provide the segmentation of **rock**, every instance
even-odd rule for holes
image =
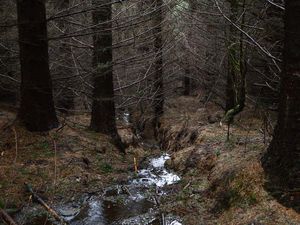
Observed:
[[[134,134],[131,129],[132,128],[127,127],[129,128],[119,129],[118,128],[118,132],[121,138],[123,143],[128,144],[132,144],[134,141]]]
[[[65,207],[67,208],[59,209],[61,215],[65,217],[74,217],[80,210],[79,208],[71,207]]]

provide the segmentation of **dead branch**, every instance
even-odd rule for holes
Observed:
[[[17,223],[10,217],[11,216],[7,214],[4,210],[0,208],[0,217],[6,224],[11,225],[17,225]]]
[[[30,184],[25,183],[26,188],[28,192],[30,192],[33,198],[42,206],[49,212],[51,216],[63,225],[68,225],[69,223],[62,218],[62,217],[58,215],[58,213],[49,206],[48,205],[41,197],[34,192]]]

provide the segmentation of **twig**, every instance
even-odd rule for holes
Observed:
[[[0,218],[2,218],[2,219],[6,224],[11,225],[17,225],[17,223],[10,217],[11,216],[7,214],[4,210],[0,208]]]
[[[190,186],[191,182],[188,182],[188,184],[184,186],[183,190],[184,190]]]
[[[162,225],[166,225],[165,221],[165,217],[163,212],[161,215],[162,223]]]
[[[136,157],[134,157],[134,165],[135,173],[138,173],[138,169]]]
[[[121,186],[121,187],[126,193],[132,197],[132,195],[129,190],[126,186]]]
[[[25,183],[25,184],[27,191],[31,193],[32,197],[48,211],[52,216],[54,218],[58,221],[63,225],[68,225],[68,222],[63,219],[63,218],[58,215],[56,211],[55,211],[51,208],[47,204],[44,200],[35,193],[34,192],[30,184]]]
[[[219,11],[226,20],[230,23],[237,29],[241,32],[255,45],[267,56],[274,60],[279,61],[277,62],[282,62],[282,60],[274,56],[267,50],[262,46],[250,35],[246,32],[239,26],[233,22],[233,21],[224,14],[220,6],[219,5],[218,0],[215,0],[216,5]]]

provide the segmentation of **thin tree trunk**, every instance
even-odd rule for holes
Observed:
[[[159,120],[163,113],[164,100],[163,87],[163,68],[162,41],[162,28],[163,16],[162,14],[163,0],[154,0],[154,6],[155,12],[153,16],[154,24],[154,29],[153,29],[155,41],[154,39],[154,46],[156,54],[155,66],[154,81],[154,89],[155,93],[154,98],[155,99],[154,104],[154,124],[155,134],[160,126]]]
[[[226,112],[234,108],[236,100],[235,99],[236,96],[235,91],[235,82],[237,74],[236,64],[238,63],[238,58],[236,46],[236,37],[237,33],[235,28],[234,26],[230,24],[229,32],[228,37],[228,69],[227,76],[226,97],[226,106],[225,108]],[[230,20],[234,22],[236,22],[236,21],[238,17],[238,9],[237,5],[236,0],[229,0],[230,4],[231,13],[230,16]]]
[[[46,12],[45,7],[45,1],[35,0],[27,0],[25,1],[17,1],[19,39],[20,51],[21,73],[22,78],[21,83],[21,101],[18,115],[19,119],[23,122],[27,129],[31,131],[46,131],[59,126],[54,107],[52,91],[52,83],[49,70],[47,34]]]
[[[93,0],[94,7],[102,6],[101,8],[94,11],[93,14],[93,22],[95,25],[94,29],[96,33],[93,37],[94,47],[93,63],[94,71],[94,82],[93,99],[91,123],[90,126],[92,130],[112,136],[115,142],[121,151],[124,151],[124,147],[121,141],[116,128],[114,97],[113,84],[112,52],[112,24],[111,20],[112,16],[111,0]]]
[[[225,106],[226,114],[226,119],[230,124],[233,120],[234,116],[241,112],[243,110],[245,103],[245,83],[246,69],[244,49],[243,34],[242,32],[237,32],[236,28],[232,25],[230,25],[229,35],[228,54],[228,73],[227,77],[226,98],[226,108]],[[230,0],[231,15],[230,18],[233,23],[237,22],[239,15],[238,16],[239,8],[239,0]],[[244,10],[245,6],[245,0],[244,0],[242,7],[242,21],[240,22],[242,29],[245,21],[245,14]]]

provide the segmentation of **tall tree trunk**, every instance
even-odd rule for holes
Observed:
[[[279,112],[277,124],[274,133],[273,139],[266,153],[264,163],[265,167],[270,174],[273,182],[277,182],[282,185],[286,186],[291,191],[294,189],[299,191],[300,185],[300,102],[300,28],[300,2],[297,0],[285,0],[285,34],[284,61],[281,85]]]
[[[63,79],[64,81],[60,88],[57,103],[57,108],[63,113],[68,113],[70,109],[74,109],[74,94],[72,89],[73,83],[72,85],[73,79]],[[57,69],[58,72],[60,77],[67,77],[73,74],[73,71],[71,67],[72,52],[70,44],[71,39],[62,39],[59,47],[59,51],[61,58],[61,62],[59,62],[59,65]],[[62,17],[64,18],[59,19],[57,23],[59,29],[64,33],[68,33],[69,29],[69,25],[66,21],[66,17]],[[56,9],[57,8],[59,11],[66,10],[67,13],[69,11],[67,10],[70,6],[69,0],[58,0]]]
[[[117,132],[115,116],[114,94],[113,79],[112,56],[112,21],[111,23],[112,15],[111,0],[93,0],[94,7],[98,9],[92,13],[95,33],[93,37],[94,49],[93,61],[94,73],[94,81],[93,100],[91,120],[90,126],[92,130],[112,136],[112,137],[120,151],[124,151],[124,147]]]
[[[18,115],[20,120],[21,120],[29,131],[46,131],[59,126],[54,107],[52,91],[52,84],[49,69],[47,33],[46,13],[45,6],[45,1],[37,0],[30,0],[22,1],[18,0],[17,3],[19,40],[20,51],[21,73],[22,78],[21,83],[21,101]]]
[[[164,100],[163,77],[163,60],[162,49],[163,45],[162,30],[163,15],[162,14],[163,0],[154,0],[154,8],[155,12],[153,16],[154,26],[153,33],[154,31],[154,45],[156,56],[155,62],[154,85],[154,92],[155,90],[154,99],[154,124],[155,132],[158,132],[157,131],[160,126],[159,120],[163,113]]]
[[[232,25],[230,25],[229,35],[228,52],[228,72],[227,76],[226,99],[226,119],[230,124],[233,120],[234,116],[241,112],[243,110],[245,103],[245,83],[246,69],[244,49],[243,34],[242,32],[237,32],[237,29]],[[233,23],[237,23],[239,16],[239,0],[230,0],[231,15],[230,18]],[[242,6],[242,19],[239,25],[243,30],[245,19],[245,14],[244,10],[245,6],[245,0],[244,0]]]

